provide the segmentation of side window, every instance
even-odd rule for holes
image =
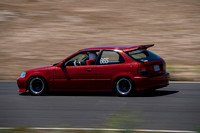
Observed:
[[[81,53],[75,56],[69,60],[65,62],[65,66],[81,66],[86,65],[86,60],[89,58],[87,54],[85,53]]]
[[[101,65],[110,64],[117,64],[125,62],[124,61],[123,57],[118,53],[114,51],[103,51],[103,52],[99,61],[100,66]]]
[[[94,50],[90,51],[84,51],[79,53],[67,60],[66,61],[64,64],[64,66],[80,66],[91,65],[95,65],[95,63],[97,59],[99,52],[99,50]],[[90,62],[87,61],[91,60],[90,61]]]

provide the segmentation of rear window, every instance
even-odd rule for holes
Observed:
[[[138,49],[136,50],[130,51],[126,53],[126,54],[136,61],[141,62],[145,62],[158,60],[163,59],[161,57],[153,53],[148,50],[144,49]]]

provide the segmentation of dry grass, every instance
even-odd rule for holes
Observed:
[[[181,77],[191,76],[191,80],[200,80],[200,74],[199,70],[200,60],[200,2],[199,0],[175,0],[171,1],[161,0],[149,0],[151,1],[142,0],[60,0],[0,0],[0,7],[0,79],[16,79],[22,71],[32,68],[50,64],[60,61],[69,55],[82,48],[101,45],[116,45],[120,44],[124,45],[151,44],[157,44],[151,50],[165,59],[170,66],[189,66],[195,68],[195,71],[186,68],[181,72],[182,76]],[[176,77],[176,74],[172,73]]]

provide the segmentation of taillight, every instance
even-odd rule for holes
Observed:
[[[142,68],[138,68],[138,73],[139,75],[143,75],[147,74],[147,68],[145,67],[140,67]]]

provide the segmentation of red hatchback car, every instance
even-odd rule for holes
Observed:
[[[48,91],[115,91],[118,95],[123,96],[127,96],[139,90],[154,89],[164,87],[168,85],[169,78],[169,74],[166,70],[166,66],[165,62],[162,58],[146,49],[150,47],[155,46],[153,44],[151,45],[142,45],[136,46],[122,45],[102,46],[83,49],[80,50],[59,63],[52,65],[46,66],[25,71],[21,75],[17,80],[17,83],[19,88],[19,92],[23,92],[30,91],[32,95],[41,95]]]

